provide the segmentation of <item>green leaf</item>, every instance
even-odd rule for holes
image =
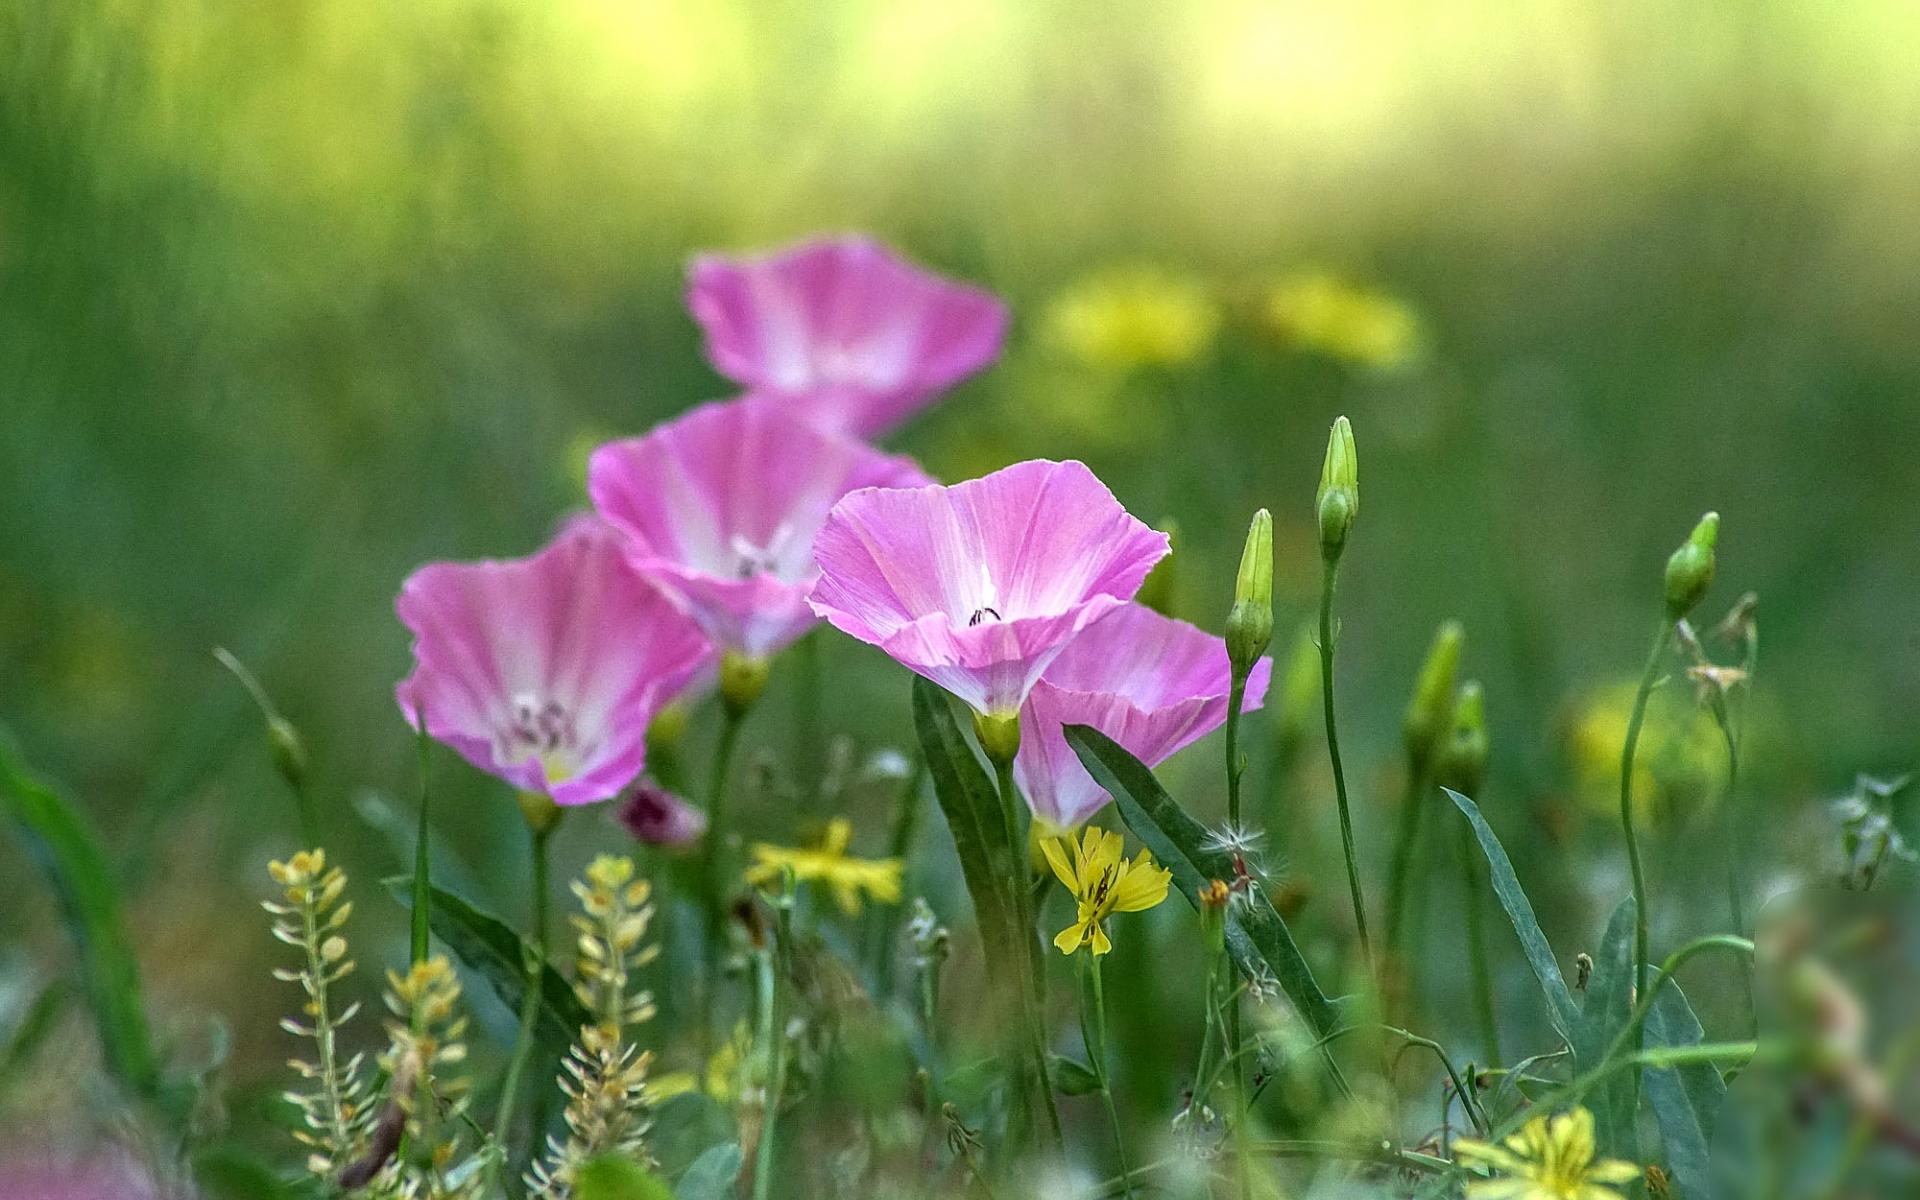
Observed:
[[[1098,1090],[1098,1079],[1090,1068],[1077,1060],[1064,1055],[1055,1054],[1050,1056],[1051,1076],[1056,1090],[1063,1094],[1073,1096],[1089,1094]]]
[[[572,1194],[574,1200],[674,1200],[674,1193],[650,1171],[628,1159],[617,1157],[600,1157],[582,1164],[576,1174]]]
[[[1011,940],[1014,922],[1007,904],[1005,881],[1016,878],[995,785],[959,728],[946,694],[929,680],[915,676],[912,695],[914,721],[937,800],[951,832],[985,947],[988,963],[1007,963],[1016,943]]]
[[[1666,1165],[1676,1193],[1685,1200],[1706,1200],[1715,1194],[1708,1155],[1718,1114],[1727,1089],[1718,1069],[1709,1063],[1676,1068],[1650,1068],[1644,1073],[1647,1095],[1665,1147]],[[1657,994],[1646,1020],[1646,1041],[1651,1046],[1677,1047],[1701,1044],[1704,1031],[1677,983],[1670,981]]]
[[[743,1162],[742,1150],[737,1143],[727,1143],[714,1146],[703,1152],[687,1169],[673,1193],[677,1200],[732,1200]]]
[[[1577,1071],[1588,1072],[1599,1067],[1606,1053],[1629,1021],[1633,1005],[1633,945],[1636,907],[1630,896],[1617,905],[1602,939],[1580,1015],[1573,1029],[1572,1040]],[[1639,1162],[1636,1133],[1637,1091],[1634,1073],[1621,1070],[1599,1084],[1590,1104],[1595,1120],[1596,1146],[1602,1156]]]
[[[1175,888],[1195,907],[1200,889],[1212,879],[1231,880],[1234,870],[1230,852],[1206,847],[1207,831],[1171,798],[1144,764],[1100,731],[1084,725],[1068,725],[1064,737],[1097,783],[1115,798],[1124,820],[1163,866],[1173,871]],[[1316,1033],[1325,1036],[1339,1028],[1339,1012],[1321,989],[1287,927],[1263,893],[1254,888],[1245,906],[1229,907],[1226,930],[1228,952],[1244,977],[1270,973]]]
[[[94,1015],[106,1060],[114,1075],[136,1095],[155,1098],[161,1091],[159,1064],[143,1005],[137,963],[120,908],[117,887],[98,838],[89,822],[64,799],[27,773],[10,741],[0,733],[0,806],[22,828],[29,853],[39,864],[57,896],[76,951],[84,992]]]
[[[516,932],[502,920],[443,889],[432,886],[430,912],[432,931],[465,966],[480,976],[509,1010],[518,1013],[525,993],[525,944]],[[549,964],[543,966],[540,1003],[536,1023],[536,1035],[544,1051],[553,1059],[562,1058],[591,1018],[566,980]],[[383,881],[388,889],[403,904],[411,906],[412,875],[391,877]]]
[[[1579,1010],[1569,990],[1549,944],[1539,926],[1531,905],[1520,885],[1506,852],[1472,800],[1451,789],[1443,788],[1469,822],[1487,860],[1493,888],[1519,939],[1526,959],[1548,1003],[1550,1018],[1556,1030],[1571,1044],[1573,1030],[1579,1018]]]
[[[55,979],[43,987],[15,1024],[0,1052],[0,1082],[14,1079],[19,1070],[30,1062],[56,1025],[70,998],[71,988],[65,980]]]

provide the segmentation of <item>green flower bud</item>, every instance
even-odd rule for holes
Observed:
[[[1342,552],[1350,529],[1359,509],[1357,473],[1357,453],[1351,427],[1346,417],[1341,415],[1332,427],[1316,500],[1316,512],[1323,555],[1329,561],[1337,560]]]
[[[1464,645],[1464,629],[1458,621],[1448,620],[1439,627],[1421,668],[1403,723],[1403,743],[1416,770],[1424,769],[1442,736],[1447,732],[1454,705],[1454,694],[1457,672]]]
[[[973,719],[976,735],[983,751],[991,762],[1004,765],[1012,763],[1020,748],[1021,734],[1018,713],[982,714],[976,712]]]
[[[1225,950],[1225,918],[1231,898],[1231,890],[1223,880],[1213,879],[1198,890],[1198,899],[1204,939],[1210,953],[1216,956]]]
[[[1665,596],[1668,619],[1677,621],[1685,617],[1704,597],[1713,582],[1719,518],[1717,512],[1708,512],[1700,520],[1686,541],[1669,558],[1665,573]]]
[[[1156,527],[1168,536],[1170,552],[1155,565],[1136,593],[1136,602],[1164,616],[1174,616],[1176,597],[1176,562],[1179,543],[1178,526],[1172,517],[1163,519]]]
[[[278,714],[269,716],[267,723],[267,737],[271,760],[287,784],[298,793],[305,787],[309,761],[301,738],[292,724]]]
[[[1236,581],[1233,604],[1228,618],[1225,639],[1231,665],[1236,675],[1244,678],[1270,644],[1273,624],[1272,586],[1273,582],[1273,524],[1270,512],[1263,508],[1255,513],[1248,532]]]
[[[1478,793],[1483,781],[1489,753],[1489,743],[1485,725],[1484,691],[1478,681],[1469,680],[1461,685],[1454,706],[1451,728],[1438,753],[1435,763],[1435,780],[1443,786],[1471,797]]]
[[[726,711],[736,719],[748,711],[764,689],[769,676],[769,662],[764,658],[752,657],[730,650],[722,655],[719,676],[719,689]]]

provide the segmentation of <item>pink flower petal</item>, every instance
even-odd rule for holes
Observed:
[[[1154,766],[1219,726],[1226,717],[1232,675],[1223,639],[1135,604],[1126,604],[1089,627],[1060,652],[1031,691],[1021,712],[1021,747],[1013,770],[1035,816],[1058,832],[1076,829],[1098,811],[1108,800],[1065,741],[1063,726],[1086,723],[1108,735],[1147,765]],[[1250,673],[1243,712],[1260,707],[1270,682],[1271,662],[1263,658]]]
[[[414,636],[415,671],[396,688],[400,706],[410,722],[424,708],[428,732],[480,767],[524,789],[543,791],[562,805],[607,799],[632,780],[644,764],[644,732],[654,713],[692,680],[713,656],[708,640],[627,562],[622,538],[603,523],[574,521],[545,549],[525,560],[430,564],[406,580],[395,608]]]
[[[758,393],[778,400],[802,419],[836,432],[868,437],[897,424],[940,393],[992,361],[999,353],[1008,319],[1005,306],[989,294],[918,269],[870,238],[856,236],[805,242],[764,256],[699,255],[689,269],[688,306],[707,336],[707,354],[718,372]]]
[[[637,438],[603,445],[589,461],[588,490],[601,515],[630,538],[630,557],[641,574],[662,589],[721,646],[754,657],[766,657],[801,634],[816,620],[804,601],[818,573],[811,545],[831,506],[849,491],[874,486],[913,486],[928,479],[910,459],[886,455],[859,442],[818,431],[763,400],[748,398],[702,406]]]
[[[1167,538],[1131,517],[1083,463],[1034,460],[956,486],[858,491],[835,506],[814,545],[823,576],[809,598],[814,611],[851,636],[878,645],[909,668],[936,681],[981,712],[1014,712],[1046,665],[1074,635],[1133,594],[1155,562],[1167,552]]]

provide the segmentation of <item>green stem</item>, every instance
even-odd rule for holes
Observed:
[[[872,905],[868,919],[868,954],[873,966],[877,999],[883,1004],[892,998],[895,986],[894,969],[902,905]],[[921,803],[921,789],[927,770],[924,756],[916,754],[909,774],[899,798],[899,803],[889,841],[888,856],[907,862],[917,832]],[[908,896],[913,894],[910,887],[903,886],[903,893]]]
[[[416,965],[426,962],[429,950],[430,910],[430,828],[429,817],[431,744],[425,732],[425,722],[421,719],[418,743],[420,786],[419,817],[416,839],[410,938],[411,962]]]
[[[702,1062],[712,1057],[716,1043],[716,1022],[720,1019],[718,997],[725,940],[725,913],[728,825],[727,795],[729,774],[745,713],[731,705],[724,705],[723,723],[716,742],[709,780],[706,832],[702,865],[705,1011],[701,1022]]]
[[[1003,818],[1013,866],[1009,881],[1011,907],[1015,916],[1014,967],[1019,986],[1031,1062],[1030,1075],[1048,1122],[1048,1128],[1055,1151],[1064,1153],[1064,1135],[1054,1098],[1047,1058],[1044,1015],[1034,959],[1035,917],[1031,888],[1027,884],[1027,847],[1022,837],[1017,807],[1019,802],[1012,774],[1012,761],[994,761]]]
[[[1403,971],[1410,976],[1408,965],[1413,952],[1403,956],[1401,952],[1405,910],[1426,795],[1426,771],[1416,755],[1409,755],[1407,785],[1392,863],[1387,904],[1384,951],[1388,960],[1400,963]]]
[[[1113,1132],[1122,1179],[1125,1183],[1125,1195],[1131,1197],[1133,1192],[1124,1131],[1117,1113],[1106,1061],[1106,1024],[1101,964],[1089,945],[1081,956],[1082,973],[1086,983],[1087,1006],[1082,1009],[1083,1037],[1089,1058]]]
[[[792,647],[795,670],[794,707],[794,728],[797,745],[796,769],[802,783],[801,794],[804,803],[812,809],[822,802],[824,747],[819,711],[822,698],[820,633],[816,630],[800,638]]]
[[[1250,1091],[1246,1056],[1243,1052],[1243,1004],[1237,990],[1228,1012],[1227,1051],[1234,1064],[1236,1117],[1235,1122],[1236,1165],[1240,1197],[1250,1196],[1250,1162],[1245,1150]],[[1229,825],[1235,836],[1244,832],[1241,820],[1241,778],[1246,764],[1238,749],[1238,735],[1246,685],[1246,674],[1235,665],[1231,672],[1229,703],[1225,723],[1225,743]]]
[[[1486,1136],[1489,1125],[1474,1093],[1459,1073],[1441,1045],[1433,1040],[1392,1025],[1382,1026],[1388,1032],[1405,1040],[1412,1045],[1427,1049],[1437,1057],[1450,1080],[1465,1112],[1479,1134]]]
[[[1636,907],[1634,957],[1636,994],[1648,995],[1649,941],[1649,910],[1645,878],[1637,839],[1632,794],[1634,758],[1648,700],[1657,680],[1662,656],[1674,624],[1663,617],[1659,625],[1634,699],[1623,746],[1620,774],[1620,799],[1621,817],[1630,865],[1632,889]]]
[[[500,1162],[504,1162],[521,1081],[532,1052],[547,950],[549,849],[553,826],[530,830],[532,853],[532,912],[531,937],[525,957],[526,976],[518,1033],[503,1083],[492,1136],[501,1149]]]
[[[1363,955],[1371,972],[1375,965],[1362,894],[1343,765],[1338,743],[1333,668],[1335,650],[1332,613],[1338,570],[1337,559],[1324,560],[1323,583],[1319,614],[1319,645],[1322,673],[1322,693],[1328,749],[1334,779],[1344,854],[1356,924]]]
[[[761,1012],[761,1034],[769,1067],[762,1124],[756,1151],[753,1190],[755,1200],[766,1200],[772,1181],[776,1122],[784,1084],[785,1065],[784,1048],[784,1017],[779,977],[791,936],[791,883],[789,878],[777,907],[776,928],[773,943],[759,954],[759,1000]]]
[[[1470,825],[1462,820],[1456,823],[1465,890],[1466,926],[1470,968],[1483,1049],[1489,1063],[1496,1066],[1503,1062],[1484,921],[1485,915],[1479,862]]]

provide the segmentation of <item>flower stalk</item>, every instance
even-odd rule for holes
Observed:
[[[1076,956],[1082,981],[1082,1001],[1081,1010],[1082,1034],[1090,1065],[1112,1129],[1125,1195],[1130,1197],[1134,1195],[1125,1132],[1117,1113],[1107,1062],[1107,1033],[1101,964],[1091,945],[1086,945]]]
[[[1331,431],[1315,506],[1323,557],[1323,574],[1319,613],[1319,641],[1323,713],[1351,899],[1362,954],[1370,973],[1376,969],[1357,862],[1348,795],[1338,740],[1333,668],[1336,636],[1333,609],[1339,565],[1351,527],[1358,514],[1357,453],[1351,427],[1346,417],[1337,418]]]
[[[509,1145],[521,1082],[532,1052],[541,988],[547,957],[550,839],[564,812],[541,795],[522,794],[522,809],[528,816],[531,870],[531,908],[530,937],[525,950],[525,984],[515,1044],[502,1085],[493,1130],[493,1139],[503,1149]]]

